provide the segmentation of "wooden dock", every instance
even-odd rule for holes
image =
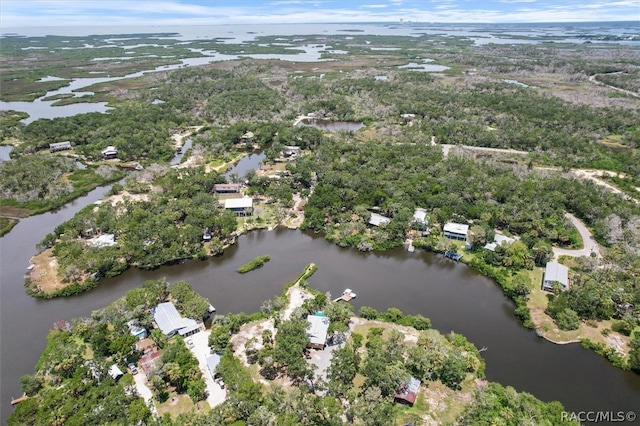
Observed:
[[[28,398],[26,394],[26,393],[22,396],[18,398],[12,398],[11,401],[11,405],[13,406],[21,402],[26,400]]]
[[[342,301],[347,302],[352,301],[350,300],[355,299],[356,295],[356,293],[355,293],[349,289],[345,289],[345,290],[341,296],[335,299],[334,298],[334,302]]]
[[[353,297],[350,295],[343,294],[343,295],[335,299],[334,298],[334,302],[342,301],[347,302],[351,301],[354,297]]]

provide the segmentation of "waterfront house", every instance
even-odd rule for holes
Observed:
[[[116,244],[115,239],[115,234],[103,234],[99,236],[92,238],[88,240],[88,244],[94,247],[98,248],[114,246]]]
[[[253,199],[249,197],[244,197],[242,198],[232,198],[223,200],[224,206],[225,209],[233,211],[236,215],[242,217],[247,216],[251,216],[253,211]]]
[[[449,222],[444,225],[443,232],[444,230],[444,236],[448,238],[462,241],[466,241],[469,229],[469,225],[456,223],[452,222]]]
[[[136,324],[134,320],[132,320],[126,323],[130,331],[130,334],[135,337],[141,340],[147,337],[147,331],[144,327],[140,327],[140,326]]]
[[[199,332],[200,330],[200,325],[194,320],[190,318],[183,318],[171,302],[166,302],[158,304],[154,309],[153,314],[155,323],[162,332],[169,337],[177,333],[181,336],[186,337]]]
[[[543,290],[549,291],[553,291],[554,283],[559,283],[563,291],[567,290],[570,284],[568,278],[568,268],[565,266],[556,262],[548,262],[546,265],[544,275],[543,282],[542,286]]]
[[[101,151],[102,154],[104,159],[112,159],[117,158],[118,150],[113,146],[109,146],[107,147]]]
[[[428,224],[427,213],[426,209],[421,208],[417,208],[414,210],[413,219],[413,226],[418,229],[423,230],[425,230]]]
[[[307,316],[308,325],[307,330],[309,337],[309,344],[306,346],[313,349],[324,349],[326,344],[328,330],[330,323],[330,319],[321,312],[317,312],[316,314]]]
[[[420,386],[421,382],[420,380],[412,376],[407,382],[401,384],[397,390],[394,396],[394,401],[408,404],[413,405],[416,401]]]
[[[509,246],[515,242],[515,239],[499,233],[496,233],[493,242],[489,243],[486,244],[483,248],[494,252],[497,247],[497,246],[502,245]]]
[[[391,220],[392,219],[377,213],[371,213],[370,219],[369,219],[368,223],[373,226],[380,226],[388,224]]]
[[[215,193],[220,194],[239,193],[241,185],[236,183],[223,183],[221,184],[214,184],[214,188],[213,188]]]
[[[66,150],[70,150],[72,149],[71,142],[69,141],[65,141],[63,142],[53,143],[49,144],[49,149],[51,153]]]

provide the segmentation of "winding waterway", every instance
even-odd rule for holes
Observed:
[[[227,249],[222,256],[204,261],[191,261],[150,271],[130,270],[118,277],[101,281],[98,289],[72,298],[48,300],[33,299],[24,293],[23,276],[36,243],[59,223],[71,217],[82,207],[102,197],[109,188],[99,188],[59,211],[24,219],[6,236],[0,239],[1,265],[0,332],[1,364],[1,408],[3,422],[10,412],[9,399],[20,394],[19,377],[31,372],[46,343],[45,336],[55,321],[89,315],[148,279],[167,278],[169,282],[184,280],[190,282],[196,291],[209,298],[220,313],[257,311],[264,300],[272,298],[310,262],[315,262],[320,269],[310,280],[312,286],[336,295],[348,286],[358,294],[355,306],[369,305],[381,310],[395,306],[410,314],[421,313],[431,319],[434,327],[445,333],[452,330],[464,334],[478,347],[489,347],[483,354],[486,360],[488,378],[532,393],[543,400],[561,400],[569,410],[637,410],[640,397],[640,376],[614,368],[603,358],[576,345],[557,346],[537,337],[534,332],[526,330],[513,315],[513,306],[493,282],[465,266],[426,252],[409,253],[401,249],[380,253],[364,254],[352,249],[341,249],[317,235],[290,230],[256,231],[240,237],[237,244]],[[237,274],[235,268],[261,254],[269,254],[272,260],[261,268],[248,274]]]

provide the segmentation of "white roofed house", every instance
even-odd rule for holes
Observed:
[[[371,215],[368,223],[373,226],[380,226],[385,225],[391,222],[391,218],[375,213],[371,213]]]
[[[253,199],[249,197],[244,197],[242,198],[231,198],[223,200],[224,206],[225,209],[233,211],[237,216],[251,216],[253,212]]]
[[[427,212],[425,209],[421,208],[416,208],[414,212],[413,217],[412,225],[416,228],[421,230],[425,230],[428,224]]]
[[[159,329],[167,336],[171,336],[177,333],[181,336],[185,337],[199,332],[201,327],[199,323],[193,319],[189,318],[183,318],[171,302],[165,302],[157,305],[153,311],[154,320]]]
[[[307,316],[307,322],[309,323],[307,330],[309,337],[309,342],[308,347],[315,349],[324,349],[326,344],[328,330],[330,323],[330,319],[319,311],[317,314]]]
[[[64,150],[70,150],[72,149],[71,142],[69,141],[63,141],[65,142],[61,142],[53,143],[49,144],[49,149],[51,153]]]
[[[558,283],[563,291],[567,290],[569,288],[570,284],[568,277],[568,268],[565,266],[556,262],[548,262],[545,269],[543,281],[542,288],[547,291],[553,291],[554,283]]]
[[[117,157],[118,153],[118,151],[116,147],[112,146],[107,147],[101,151],[102,154],[105,159],[112,159]]]
[[[448,238],[457,240],[466,241],[467,239],[469,229],[469,225],[456,223],[452,222],[447,222],[444,226],[443,230],[444,236]]]
[[[483,248],[491,251],[495,251],[496,247],[502,245],[509,246],[515,242],[516,240],[513,238],[496,232],[493,242],[489,243],[486,244]]]

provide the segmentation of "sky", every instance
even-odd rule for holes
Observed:
[[[262,1],[238,0],[0,0],[0,29],[27,27],[58,26],[184,25],[315,23],[391,22],[408,21],[414,22],[473,23],[619,21],[640,21],[640,0],[363,0],[268,0]]]

